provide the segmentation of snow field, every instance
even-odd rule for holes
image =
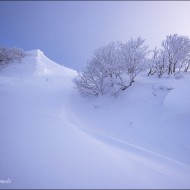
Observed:
[[[109,97],[100,97],[96,99],[84,99],[74,90],[72,80],[76,72],[55,63],[49,59],[39,50],[29,51],[21,64],[12,64],[0,71],[0,145],[0,179],[12,179],[10,184],[0,184],[0,188],[120,188],[189,188],[190,166],[190,144],[189,140],[190,106],[189,98],[190,94],[188,83],[190,79],[188,75],[180,80],[139,76],[134,84],[117,98]]]

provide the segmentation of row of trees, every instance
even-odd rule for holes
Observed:
[[[10,48],[0,47],[0,65],[5,65],[12,62],[16,61],[20,61],[25,55],[24,51],[22,49],[16,48]]]
[[[190,40],[188,37],[184,36],[180,36],[176,34],[172,35],[169,35],[162,43],[162,48],[160,49],[155,48],[152,52],[153,52],[153,55],[150,61],[150,69],[148,75],[150,75],[157,74],[159,78],[164,74],[170,75],[173,74],[178,73],[182,71],[187,72],[190,66]]]
[[[125,43],[117,42],[115,43],[113,42],[95,51],[91,59],[89,60],[85,71],[78,73],[78,76],[74,80],[75,86],[80,93],[85,96],[95,96],[102,95],[108,93],[115,95],[132,85],[136,76],[143,70],[143,64],[146,60],[147,51],[148,47],[144,45],[144,40],[139,37],[137,40],[132,39]]]
[[[73,81],[76,88],[82,95],[87,96],[96,96],[106,94],[118,95],[122,91],[126,89],[131,86],[134,81],[135,77],[142,71],[148,70],[148,75],[157,74],[159,78],[165,74],[169,75],[181,72],[187,72],[190,66],[190,39],[185,36],[181,36],[174,34],[166,37],[166,40],[163,41],[160,49],[148,50],[148,47],[144,45],[144,40],[140,38],[135,39],[131,39],[125,43],[119,42],[112,42],[105,46],[96,50],[91,58],[88,62],[86,67],[84,71],[79,73],[77,77]]]

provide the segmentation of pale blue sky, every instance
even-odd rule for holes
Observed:
[[[131,37],[135,37],[140,36],[146,40],[146,44],[153,48],[155,46],[159,46],[162,40],[169,34],[177,33],[183,35],[190,36],[190,2],[186,1],[113,1],[40,1],[25,1],[6,1],[0,3],[0,45],[8,47],[14,46],[23,48],[24,50],[41,49],[48,57],[57,62],[71,68],[80,69],[84,67],[88,58],[90,58],[95,49],[104,45],[111,41],[126,41]]]

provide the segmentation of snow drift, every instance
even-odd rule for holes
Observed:
[[[189,138],[190,130],[189,126],[190,120],[189,100],[190,92],[188,85],[190,78],[187,74],[182,80],[149,78],[145,76],[139,76],[133,86],[127,90],[116,99],[112,97],[102,97],[90,100],[80,97],[73,87],[72,79],[76,76],[76,72],[50,60],[39,50],[27,51],[27,55],[20,64],[12,63],[0,71],[0,143],[0,188],[120,188],[190,188],[189,178],[190,174],[190,142]],[[9,183],[2,183],[1,181],[9,178]]]

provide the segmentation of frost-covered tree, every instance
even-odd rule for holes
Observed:
[[[122,45],[123,61],[122,59],[123,65],[122,63],[125,74],[126,72],[129,77],[129,85],[131,85],[134,81],[135,77],[142,71],[146,68],[145,67],[147,60],[146,56],[148,53],[147,48],[148,50],[148,46],[145,46],[144,43],[145,40],[139,37],[136,39],[130,39],[127,43],[123,44]]]
[[[157,53],[157,58],[155,64],[155,73],[158,75],[159,79],[162,75],[168,71],[168,60],[166,55],[164,51],[160,50],[158,54]]]
[[[115,42],[117,43],[112,42],[105,46],[95,51],[91,59],[90,59],[84,72],[78,73],[78,75],[73,81],[77,90],[84,96],[96,96],[109,93],[113,95],[117,95],[123,90],[131,86],[134,81],[134,79],[143,69],[143,65],[146,59],[147,47],[143,45],[144,41],[140,38],[136,39],[137,40],[132,39],[128,41],[128,42],[124,44],[120,42]]]
[[[150,60],[149,70],[148,75],[150,75],[157,74],[159,78],[165,73],[168,71],[168,60],[166,54],[163,50],[159,49],[158,50],[155,46],[155,48],[152,52],[153,54],[151,59]]]
[[[187,72],[189,70],[190,66],[190,55],[189,55],[185,63],[185,67],[184,65],[185,69],[184,67],[184,72]]]
[[[8,57],[7,54],[7,49],[3,47],[0,47],[0,64],[4,64],[8,62],[7,57]]]
[[[149,61],[149,67],[148,76],[151,75],[155,74],[155,70],[156,64],[158,57],[159,51],[155,46],[155,49],[150,52],[153,53],[153,54]]]
[[[168,74],[170,74],[175,73],[177,68],[178,68],[178,70],[185,66],[190,52],[190,40],[188,37],[184,36],[180,36],[177,34],[173,34],[175,35],[171,35],[167,36],[166,41],[165,39],[162,43],[163,50],[164,50],[166,54],[166,58],[168,59]]]
[[[0,47],[0,65],[8,64],[9,63],[15,61],[20,61],[25,55],[25,54],[22,49],[16,48],[10,48]]]
[[[116,92],[118,88],[118,87],[122,86],[123,82],[121,77],[122,71],[123,73],[122,68],[120,64],[119,54],[118,54],[120,46],[120,42],[114,43],[113,42],[95,51],[93,56],[92,57],[88,62],[87,66],[84,72],[78,73],[79,75],[74,80],[75,86],[80,93],[84,95],[96,95],[105,94],[111,88],[113,88]]]

